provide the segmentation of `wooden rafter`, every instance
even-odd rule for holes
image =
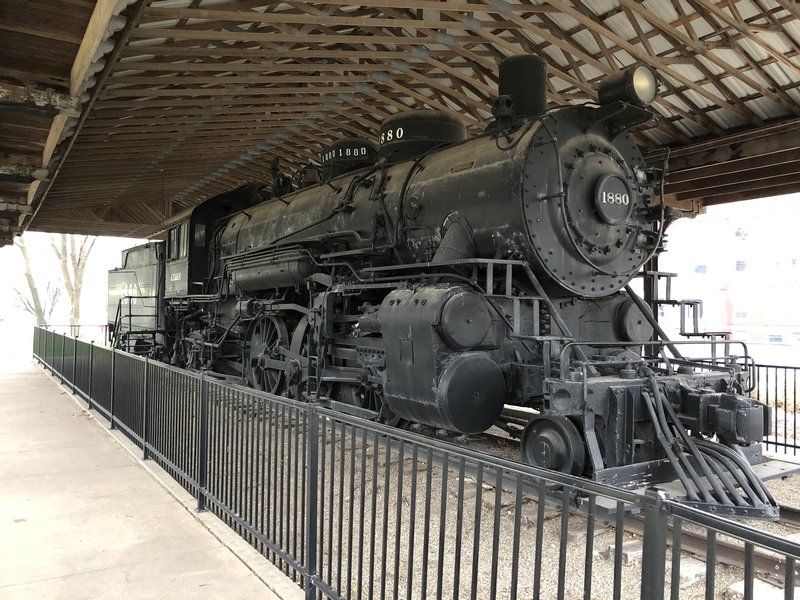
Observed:
[[[673,149],[668,192],[676,205],[684,207],[748,196],[762,189],[789,189],[790,169],[800,166],[799,150],[784,140],[796,129],[771,134],[769,142],[744,141],[737,155],[734,142],[713,142],[733,130],[754,131],[800,115],[800,41],[788,25],[800,22],[800,11],[789,0],[616,0],[606,12],[598,13],[594,4],[576,0],[510,1],[369,0],[356,4],[348,0],[268,2],[264,0],[176,0],[166,3],[156,1],[144,9],[95,94],[95,100],[34,222],[45,228],[67,220],[66,209],[82,204],[93,222],[113,221],[113,231],[146,233],[156,220],[195,202],[255,178],[269,184],[269,162],[278,155],[285,169],[297,169],[315,158],[326,145],[344,136],[372,138],[384,118],[409,108],[431,108],[457,114],[473,133],[483,130],[497,87],[497,63],[505,57],[530,52],[547,59],[550,77],[546,91],[550,105],[593,101],[599,81],[634,61],[648,64],[661,75],[664,86],[653,108],[660,118],[637,131],[636,138],[659,161],[655,148],[668,144]],[[680,153],[709,143],[719,151]],[[60,134],[46,144],[53,156]],[[0,63],[0,77],[14,68]],[[740,194],[730,192],[737,182],[744,186]],[[34,26],[23,20],[15,28]]]

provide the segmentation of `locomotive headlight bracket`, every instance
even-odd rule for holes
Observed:
[[[598,88],[598,100],[600,105],[606,105],[616,101],[622,101],[644,109],[656,99],[658,91],[658,79],[655,72],[649,67],[643,64],[635,64],[618,73],[606,77],[600,84]]]
[[[587,134],[591,129],[606,128],[612,139],[618,135],[648,121],[655,116],[647,107],[656,99],[659,85],[656,73],[645,64],[635,64],[602,80],[598,87],[598,100],[600,107],[595,111],[590,124],[584,129]]]

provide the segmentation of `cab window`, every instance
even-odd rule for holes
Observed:
[[[188,222],[185,222],[179,226],[179,243],[180,245],[179,258],[185,258],[188,254],[188,248],[189,244],[188,235]]]
[[[205,245],[205,224],[196,224],[194,231],[194,246],[201,247]]]
[[[188,237],[188,222],[185,222],[169,230],[169,239],[168,258],[172,260],[184,258],[188,255],[188,246],[189,242]]]

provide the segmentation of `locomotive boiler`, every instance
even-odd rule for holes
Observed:
[[[136,294],[121,293],[114,319],[117,343],[187,368],[209,371],[271,393],[320,400],[337,409],[394,424],[409,422],[472,435],[500,426],[520,438],[523,458],[534,465],[633,487],[678,478],[687,500],[700,508],[748,516],[777,517],[776,504],[751,467],[770,422],[767,407],[748,397],[744,358],[720,354],[694,359],[684,355],[682,343],[668,340],[647,306],[628,284],[663,247],[665,229],[675,214],[663,204],[663,169],[647,167],[630,131],[652,117],[646,106],[657,97],[657,77],[645,66],[634,66],[600,83],[597,103],[547,109],[545,61],[533,56],[509,58],[500,65],[500,94],[492,108],[494,119],[483,134],[467,140],[465,126],[452,115],[431,111],[400,113],[383,122],[378,142],[345,138],[322,152],[319,181],[306,176],[297,190],[288,192],[285,178],[270,192],[254,183],[208,200],[168,223],[166,244],[148,245],[147,256],[157,256],[162,268],[150,271],[160,310],[148,327],[127,326]]]

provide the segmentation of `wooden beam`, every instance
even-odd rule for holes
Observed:
[[[17,25],[0,22],[0,31],[4,31],[22,34],[26,36],[31,36],[64,42],[70,44],[80,44],[80,36],[73,35],[68,32],[51,29],[44,30],[40,28],[20,25]]]
[[[318,16],[285,11],[264,13],[252,11],[187,8],[150,8],[147,13],[148,17],[154,17],[151,22],[157,23],[167,20],[183,19],[200,20],[215,22],[253,23],[269,25],[316,25],[328,27],[355,27],[402,28],[415,29],[420,28],[466,30],[464,22],[453,22],[436,19],[392,18],[383,18],[372,16],[338,16],[321,14]],[[498,26],[515,27],[513,23],[507,22]],[[205,29],[214,24],[206,22],[201,24]],[[146,26],[141,29],[147,30]]]
[[[88,24],[71,69],[70,86],[70,92],[74,98],[82,92],[91,66],[94,62],[100,45],[107,37],[110,23],[118,4],[117,0],[98,0]],[[80,114],[79,109],[75,114],[65,115],[63,113],[55,117],[51,126],[42,155],[42,166],[47,167],[61,139],[68,122],[68,117],[76,117]],[[29,192],[29,202],[33,200],[38,190],[38,186]]]
[[[671,172],[668,177],[669,186],[680,184],[689,186],[696,185],[698,181],[706,179],[736,178],[738,173],[755,169],[764,169],[778,165],[783,165],[787,163],[797,163],[800,159],[800,141],[786,140],[786,146],[795,146],[783,151],[764,153],[751,152],[750,148],[741,154],[739,158],[678,171]]]
[[[61,136],[68,122],[68,118],[64,115],[57,115],[54,119],[46,140],[44,149],[42,155],[42,166],[47,167],[58,144],[61,140]]]
[[[728,14],[714,3],[707,0],[694,0],[701,6],[710,12],[717,18],[743,35],[745,39],[758,46],[759,46],[780,63],[797,74],[800,74],[800,65],[785,57],[781,51],[773,46],[757,35],[750,31],[747,25],[742,24],[742,22]]]
[[[32,212],[32,208],[26,204],[0,202],[0,214],[6,214],[4,215],[15,214],[29,214]]]
[[[134,30],[132,37],[143,39],[171,38],[202,41],[222,41],[226,42],[243,41],[257,42],[262,44],[269,43],[308,43],[310,36],[302,32],[288,33],[264,33],[241,31],[214,31],[165,28],[143,28]],[[343,34],[314,34],[311,40],[317,44],[335,43],[350,45],[361,44],[418,45],[442,45],[434,36],[417,37],[413,36],[376,35]],[[147,47],[141,46],[143,50]]]
[[[109,27],[115,14],[118,0],[97,0],[95,7],[84,34],[70,72],[70,91],[74,96],[81,92],[90,68],[95,61],[100,46],[109,35]]]
[[[607,39],[612,41],[627,52],[635,59],[650,65],[659,73],[685,85],[714,105],[718,106],[735,114],[745,120],[749,120],[750,115],[737,106],[729,104],[722,98],[706,89],[701,85],[685,76],[682,72],[659,62],[658,58],[648,55],[644,50],[629,42],[613,31],[604,23],[600,23],[592,14],[585,14],[562,0],[544,0],[550,5],[562,11],[567,15],[575,19],[591,31],[595,31]]]
[[[135,0],[136,4],[129,13],[125,26],[119,36],[113,49],[107,58],[88,101],[79,115],[72,137],[68,141],[64,151],[43,188],[40,184],[34,183],[29,190],[28,195],[29,204],[33,205],[37,200],[30,218],[26,220],[21,215],[19,223],[27,228],[35,217],[60,170],[66,156],[71,149],[77,136],[97,98],[97,94],[104,84],[114,65],[118,59],[123,46],[127,43],[130,33],[134,29],[146,8],[152,0]],[[66,122],[56,123],[55,119],[49,135],[49,140],[55,140],[52,144],[53,148],[57,145]],[[111,2],[116,6],[116,0],[99,0],[95,6],[95,10],[107,10],[107,3]],[[87,43],[84,52],[88,55],[91,44]],[[95,29],[86,33],[91,36],[97,35]],[[76,72],[76,77],[82,73],[80,66]],[[43,164],[46,168],[49,163],[49,156],[48,162]],[[75,83],[71,81],[71,90]]]
[[[776,185],[771,187],[748,190],[739,189],[724,195],[706,198],[702,201],[704,206],[717,205],[740,201],[762,199],[777,196],[797,193],[800,186],[795,182],[790,184]]]
[[[674,149],[669,161],[669,171],[675,176],[680,173],[746,158],[750,158],[800,147],[800,120],[792,120],[786,122],[697,143]],[[650,164],[656,164],[663,160],[663,152],[658,152],[646,156],[646,161]]]
[[[682,193],[665,195],[667,200],[678,202],[692,200],[699,200],[706,204],[710,199],[720,197],[731,198],[738,194],[746,192],[763,192],[761,198],[770,195],[766,190],[771,190],[776,187],[787,189],[794,186],[794,191],[800,190],[800,175],[793,173],[784,176],[745,181],[737,181],[698,192],[692,191]]]
[[[200,48],[196,46],[163,45],[156,48],[145,46],[129,46],[124,49],[123,54],[124,59],[120,62],[120,69],[136,63],[135,58],[148,55],[156,54],[158,58],[176,57],[185,58],[202,58],[217,57],[240,58],[252,58],[264,61],[266,53],[264,47],[241,47],[224,45],[206,46]],[[278,61],[300,58],[329,60],[335,58],[380,60],[403,59],[408,58],[408,52],[401,50],[354,50],[336,49],[335,54],[330,50],[311,48],[279,49],[275,48],[272,58],[275,66],[284,65],[288,67],[297,66],[303,66],[287,62],[282,63]],[[456,51],[448,51],[441,54],[442,59],[455,57]]]
[[[36,180],[46,179],[48,175],[47,169],[34,168],[29,166],[11,165],[0,165],[0,180],[7,180],[16,182],[29,183]]]
[[[0,164],[12,164],[31,167],[41,167],[41,157],[35,153],[18,153],[0,152]]]
[[[800,108],[796,103],[788,102],[783,96],[768,89],[720,57],[716,53],[707,51],[703,44],[682,33],[670,24],[660,18],[652,11],[648,10],[640,4],[631,0],[619,0],[622,6],[646,20],[661,31],[667,39],[672,39],[692,50],[694,54],[700,56],[719,67],[725,72],[731,74],[750,87],[761,92],[780,106],[795,113],[800,112]],[[717,78],[715,83],[718,87],[722,87],[721,79]]]
[[[170,88],[130,89],[126,88],[112,89],[105,89],[102,93],[102,98],[127,98],[174,97],[199,97],[218,96],[238,98],[252,96],[277,96],[300,94],[330,95],[344,93],[358,93],[360,89],[350,86],[325,85],[313,86],[296,85],[298,86],[275,87],[269,86],[236,89],[230,88]],[[353,83],[367,80],[367,78],[354,78]]]
[[[691,193],[697,196],[702,196],[708,190],[712,190],[724,185],[743,184],[759,180],[770,179],[796,174],[800,169],[800,152],[790,152],[773,162],[766,156],[767,160],[755,160],[750,163],[745,162],[721,176],[712,176],[688,180],[676,183],[669,182],[666,186],[666,194],[670,195]]]
[[[35,108],[47,112],[64,114],[70,116],[77,116],[80,111],[80,104],[77,98],[57,91],[50,88],[42,88],[34,86],[22,86],[0,81],[0,108],[6,105],[20,105]]]

